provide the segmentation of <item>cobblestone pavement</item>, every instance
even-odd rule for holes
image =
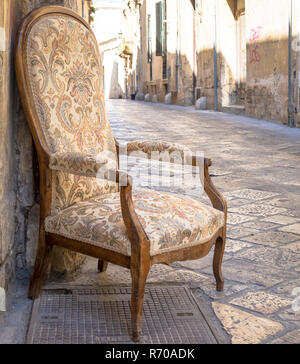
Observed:
[[[151,104],[121,100],[112,100],[107,102],[108,115],[116,138],[121,141],[153,139],[170,141],[184,144],[194,151],[204,151],[206,156],[213,160],[211,171],[215,185],[224,193],[229,205],[228,238],[223,267],[226,286],[224,292],[218,293],[215,289],[215,282],[212,272],[212,252],[205,258],[199,260],[172,264],[171,266],[157,265],[152,268],[147,283],[164,284],[182,283],[190,286],[196,298],[208,303],[207,315],[211,315],[210,320],[222,325],[227,332],[232,343],[300,343],[300,292],[300,130],[239,116],[220,113],[196,111],[192,108]],[[89,258],[82,270],[61,284],[71,285],[99,285],[130,284],[130,271],[110,264],[106,273],[99,274],[96,269],[97,263],[94,259]],[[21,309],[15,305],[11,323],[0,338],[0,342],[22,342],[23,338],[18,322],[26,322],[30,305],[24,289],[15,300]],[[185,190],[185,193],[195,195],[196,191]]]
[[[151,272],[150,280],[179,281],[189,282],[196,296],[206,295],[211,299],[213,310],[232,339],[232,343],[300,343],[300,303],[297,299],[297,288],[300,284],[300,130],[239,116],[212,112],[201,112],[188,108],[119,100],[112,100],[107,103],[109,118],[116,138],[120,141],[151,139],[156,140],[164,140],[184,144],[194,151],[204,151],[206,156],[212,159],[214,165],[211,169],[214,184],[224,193],[229,205],[228,232],[227,246],[223,265],[226,287],[224,293],[216,293],[211,267],[212,253],[206,258],[191,262],[177,263],[169,267],[163,266],[154,267]],[[111,270],[112,279],[118,276],[118,272]]]

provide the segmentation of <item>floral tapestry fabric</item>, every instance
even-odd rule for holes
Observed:
[[[53,170],[62,171],[71,173],[82,176],[92,177],[96,177],[100,169],[108,165],[108,159],[104,158],[103,157],[101,161],[99,157],[81,153],[70,153],[61,153],[55,154],[50,156],[50,163],[49,167]],[[117,169],[117,165],[113,165],[111,169]]]
[[[186,159],[192,155],[192,151],[185,146],[175,143],[171,143],[163,141],[150,141],[132,141],[127,144],[127,154],[131,155],[136,152],[141,152],[145,154],[148,158],[155,157],[154,152],[162,153],[166,152],[173,157],[174,161],[183,163]]]
[[[112,182],[89,177],[72,174],[61,171],[52,171],[52,192],[51,215],[54,215],[66,208],[81,201],[90,199],[90,198],[101,195],[118,191],[117,184]]]
[[[81,23],[70,16],[58,15],[51,15],[42,18],[33,25],[28,37],[26,54],[30,85],[34,96],[34,100],[44,135],[51,153],[64,152],[78,152],[96,155],[105,150],[115,151],[114,139],[106,116],[104,104],[103,75],[103,70],[97,42],[92,33]]]
[[[213,236],[224,224],[224,214],[219,211],[196,200],[186,196],[150,190],[133,191],[133,199],[136,212],[151,244],[150,255],[154,255],[202,244],[210,240]],[[46,231],[84,242],[129,256],[131,255],[131,246],[122,217],[119,192],[100,196],[77,203],[61,212],[55,216],[51,216],[46,219]]]
[[[51,14],[42,17],[34,23],[28,34],[26,52],[28,79],[40,125],[49,153],[52,157],[51,163],[59,167],[58,159],[54,156],[61,153],[87,154],[92,159],[108,151],[117,161],[116,148],[112,132],[105,113],[103,82],[103,68],[97,42],[93,34],[81,22],[69,15],[55,15]],[[86,161],[86,166],[87,177],[67,175],[63,169],[56,168],[57,172],[53,172],[54,187],[53,185],[52,213],[55,213],[68,205],[94,196],[99,193],[114,192],[118,191],[105,183],[101,187],[96,180],[91,178],[90,161]],[[73,159],[72,166],[76,165],[77,161]]]

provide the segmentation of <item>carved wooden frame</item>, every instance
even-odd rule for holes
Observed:
[[[118,171],[113,176],[107,175],[107,179],[112,180],[116,176],[116,182],[126,179],[128,185],[120,187],[122,214],[131,244],[131,253],[130,257],[98,247],[50,233],[45,232],[45,218],[50,215],[52,192],[52,171],[49,166],[50,155],[46,141],[40,128],[26,69],[24,48],[28,31],[35,21],[44,15],[55,14],[64,14],[75,18],[86,26],[93,35],[92,30],[85,20],[71,10],[56,6],[46,6],[32,12],[23,20],[18,32],[15,50],[16,70],[17,79],[23,107],[32,135],[38,156],[40,179],[40,222],[38,247],[35,265],[29,288],[29,297],[34,299],[39,296],[44,277],[49,264],[52,249],[55,245],[99,259],[98,267],[100,271],[105,271],[108,262],[130,269],[132,278],[132,337],[133,341],[139,341],[142,324],[142,314],[143,302],[146,280],[151,266],[158,263],[164,263],[169,264],[176,261],[194,260],[206,256],[215,244],[215,249],[213,263],[213,269],[217,284],[217,290],[223,290],[224,284],[221,268],[225,245],[226,233],[227,203],[223,197],[214,186],[210,178],[208,169],[212,161],[204,159],[204,188],[214,207],[225,214],[225,225],[217,231],[213,238],[204,244],[157,255],[150,257],[150,242],[143,228],[135,211],[132,196],[132,180],[130,176]],[[192,163],[193,167],[199,165],[197,158],[193,156]],[[117,150],[119,151],[118,145],[116,142]]]

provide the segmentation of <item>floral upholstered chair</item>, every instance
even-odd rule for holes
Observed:
[[[108,262],[130,269],[132,278],[132,339],[139,342],[141,333],[143,300],[147,276],[153,264],[196,259],[206,256],[215,245],[213,265],[218,290],[222,290],[224,283],[221,270],[226,234],[226,202],[212,184],[208,171],[211,162],[206,159],[201,160],[204,171],[204,188],[214,207],[207,206],[199,201],[186,196],[149,190],[132,191],[132,178],[124,172],[118,171],[119,147],[113,136],[105,111],[103,84],[103,69],[96,39],[89,25],[75,13],[63,7],[48,6],[38,9],[27,16],[20,27],[17,38],[16,51],[16,64],[17,78],[23,105],[38,155],[40,179],[40,233],[36,261],[28,295],[33,299],[38,297],[50,259],[53,246],[58,246],[99,259],[99,271],[105,271]],[[179,145],[162,142],[141,141],[128,143],[127,153],[141,151],[150,157],[152,152],[184,153],[187,149]],[[96,178],[98,172],[107,162],[107,154],[116,166],[107,170],[100,181]],[[196,167],[200,160],[192,156],[191,164]]]

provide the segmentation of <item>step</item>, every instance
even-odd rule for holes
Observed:
[[[245,115],[245,106],[243,105],[231,105],[227,106],[223,106],[221,111],[226,112],[224,113],[229,113],[239,115]]]

